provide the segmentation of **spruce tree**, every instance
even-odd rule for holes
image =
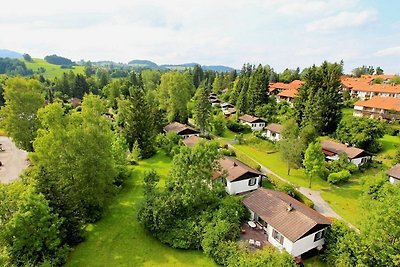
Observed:
[[[195,96],[194,101],[195,106],[194,109],[193,115],[195,123],[199,128],[202,133],[204,133],[208,128],[211,115],[211,104],[208,100],[208,96],[203,83],[198,89]]]
[[[255,108],[262,105],[267,103],[268,101],[268,93],[267,93],[269,81],[267,74],[264,68],[260,65],[259,65],[256,70],[252,74],[250,79],[249,88],[247,93],[248,103],[247,102],[248,107],[248,111],[250,114],[254,114]]]

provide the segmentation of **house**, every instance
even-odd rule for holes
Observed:
[[[378,84],[373,83],[373,80],[377,78],[385,77],[386,81],[393,76],[385,75],[386,76],[380,75],[374,76],[363,76],[359,78],[348,77],[342,76],[341,79],[341,84],[342,90],[348,90],[352,98],[358,98],[362,100],[367,100],[377,96],[384,97],[400,98],[400,85],[390,84],[386,83]]]
[[[262,134],[263,137],[268,139],[272,141],[277,141],[281,140],[281,134],[283,127],[282,125],[274,123],[270,123],[272,124],[267,125],[265,129],[266,129],[266,132]]]
[[[400,164],[396,164],[396,165],[392,167],[392,168],[387,171],[387,176],[388,174],[389,178],[390,183],[395,184],[396,184],[400,183]]]
[[[221,102],[218,98],[210,97],[209,100],[212,106],[216,106],[220,105]]]
[[[226,192],[231,195],[252,191],[258,189],[261,182],[263,175],[258,171],[254,169],[242,162],[234,158],[228,157],[223,157],[219,161],[222,170],[215,171],[213,175],[214,180],[218,179],[218,178],[226,176],[223,180],[225,187]]]
[[[220,107],[221,105],[221,110],[223,111],[227,110],[231,108],[235,108],[234,105],[233,105],[229,103],[221,103]]]
[[[276,99],[278,103],[282,101],[286,101],[287,102],[291,105],[289,106],[293,106],[294,100],[297,96],[298,94],[298,90],[296,89],[287,89],[289,90],[284,90],[278,94]]]
[[[177,122],[172,122],[163,128],[165,133],[172,132],[173,132],[184,138],[187,138],[194,135],[195,136],[199,136],[200,134],[200,133],[188,125]]]
[[[265,237],[268,242],[279,249],[285,249],[287,252],[295,257],[301,257],[303,254],[312,250],[321,250],[325,242],[324,235],[327,228],[331,225],[331,221],[316,211],[310,208],[288,195],[282,192],[266,189],[261,187],[243,199],[243,203],[250,212],[251,220],[257,222],[263,226]]]
[[[234,108],[229,108],[225,110],[223,110],[224,116],[228,118],[229,117],[235,114],[236,114],[236,109]]]
[[[400,98],[384,97],[375,96],[370,99],[365,101],[361,100],[357,101],[354,105],[354,109],[353,116],[360,117],[366,116],[364,117],[374,118],[382,120],[395,120],[400,119]]]
[[[367,162],[371,157],[369,153],[362,149],[354,147],[348,146],[348,145],[337,142],[330,140],[321,140],[321,144],[322,150],[325,155],[326,160],[330,161],[337,160],[339,159],[339,155],[342,153],[346,154],[349,160],[357,166],[360,166]]]
[[[240,123],[250,126],[252,131],[257,131],[262,130],[265,126],[265,121],[257,117],[250,115],[247,114],[243,115],[238,118]]]
[[[192,147],[198,143],[204,141],[208,141],[207,139],[203,138],[200,137],[195,135],[192,135],[188,137],[183,140],[183,144],[189,147]]]
[[[299,80],[295,80],[290,83],[284,83],[280,82],[272,83],[269,84],[269,93],[277,95],[279,93],[285,90],[297,90],[305,83]]]

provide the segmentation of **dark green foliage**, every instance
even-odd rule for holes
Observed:
[[[206,89],[205,90],[203,83],[197,90],[197,91],[194,97],[194,104],[193,117],[195,124],[199,129],[201,133],[203,133],[207,130],[209,130],[210,126],[209,124],[211,115],[211,104],[208,99],[208,95]]]
[[[222,136],[225,130],[225,119],[221,112],[220,114],[214,116],[211,122],[212,132],[213,134],[218,136]]]
[[[59,266],[64,263],[68,252],[68,247],[63,244],[59,234],[61,222],[56,213],[49,207],[48,203],[42,194],[36,192],[33,186],[29,185],[24,185],[18,181],[8,185],[0,185],[0,263],[3,262],[4,266],[39,266],[45,263],[51,266]]]
[[[203,81],[204,77],[204,73],[202,67],[200,65],[196,64],[193,68],[192,72],[193,78],[193,83],[196,88],[198,88],[202,81]]]
[[[373,75],[375,71],[373,66],[368,66],[364,65],[360,67],[358,67],[352,70],[352,74],[356,77],[361,77],[363,75]],[[383,70],[379,68],[380,69],[376,71],[382,71],[383,74]]]
[[[356,173],[354,172],[358,171],[358,167],[349,160],[347,155],[345,153],[341,153],[340,155],[339,153],[339,159],[326,163],[326,166],[330,174],[331,173],[335,173],[339,172],[343,170],[347,170],[351,173]]]
[[[300,78],[300,70],[299,68],[295,69],[296,70],[286,68],[280,75],[279,73],[279,80],[280,82],[289,83],[295,80],[299,80]]]
[[[55,55],[49,55],[44,58],[48,63],[49,63],[57,65],[69,66],[73,66],[74,64],[70,59]]]
[[[377,68],[376,66],[375,74],[378,75],[383,75],[384,74],[384,70],[379,66]]]
[[[33,62],[33,60],[31,56],[29,54],[25,53],[24,55],[23,53],[23,57],[25,61],[29,62]]]
[[[248,108],[247,112],[251,114],[255,114],[255,109],[260,106],[264,105],[268,102],[269,98],[267,92],[268,92],[269,78],[265,68],[259,65],[251,76],[249,86],[247,93],[247,100]]]
[[[271,246],[267,246],[261,250],[253,251],[246,250],[239,253],[229,258],[228,263],[226,266],[231,267],[250,267],[248,266],[257,267],[277,267],[275,266],[284,267],[293,267],[297,266],[294,261],[292,256],[285,252],[280,252]]]
[[[152,123],[153,120],[150,108],[145,97],[143,89],[136,86],[130,88],[130,96],[125,99],[118,100],[118,116],[117,120],[119,125],[122,127],[122,131],[126,139],[131,151],[135,142],[137,142],[141,151],[142,158],[150,158],[155,152],[154,143],[155,131],[154,126]]]
[[[287,164],[288,168],[288,175],[290,175],[290,170],[293,168],[299,168],[302,163],[302,155],[304,150],[304,146],[302,142],[299,142],[298,136],[299,134],[299,128],[295,120],[291,119],[283,125],[282,138],[278,143],[278,147],[282,157],[283,161]]]
[[[341,170],[341,171],[329,174],[327,181],[330,183],[335,184],[348,181],[351,175],[351,173],[347,170]]]
[[[341,96],[339,93],[340,77],[342,74],[342,64],[334,63],[329,63],[325,61],[320,67],[313,66],[309,68],[304,78],[305,84],[299,89],[299,93],[294,103],[295,115],[298,124],[302,126],[311,125],[315,128],[318,133],[327,134],[334,133],[341,118],[341,105],[342,101]]]
[[[372,119],[363,117],[348,117],[342,119],[335,134],[338,139],[343,143],[347,143],[374,153],[380,151],[381,145],[378,141],[385,133],[385,127],[384,123],[377,120]]]
[[[226,124],[226,127],[231,131],[236,133],[245,132],[250,132],[251,130],[249,126],[232,120],[228,120]]]
[[[277,114],[277,106],[276,99],[273,97],[271,97],[268,104],[261,105],[256,107],[254,112],[255,116],[265,119],[268,122],[274,122]]]
[[[75,77],[74,83],[72,87],[72,97],[82,99],[85,94],[89,93],[89,86],[84,76],[80,74],[77,74]]]
[[[20,75],[23,76],[32,75],[33,71],[27,68],[24,62],[21,61],[17,59],[4,58],[0,58],[0,74],[4,74],[12,76]]]

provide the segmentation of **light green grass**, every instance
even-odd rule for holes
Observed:
[[[383,138],[379,139],[382,145],[382,151],[378,153],[376,159],[382,162],[385,166],[389,168],[392,167],[393,163],[393,159],[396,155],[397,151],[400,147],[400,137],[396,136],[385,135]]]
[[[154,169],[163,176],[160,185],[164,185],[166,176],[171,166],[171,159],[160,153],[148,160],[141,161],[138,166],[133,167],[134,171],[132,177],[127,180],[124,189],[120,192],[104,215],[103,219],[97,223],[88,226],[87,240],[76,247],[71,254],[66,266],[158,266],[169,266],[173,267],[188,266],[216,266],[215,262],[208,258],[200,251],[180,250],[174,249],[162,244],[143,228],[139,223],[136,216],[139,205],[143,198],[143,175],[146,170]]]
[[[67,73],[72,70],[75,74],[83,74],[84,72],[84,67],[82,66],[74,66],[73,69],[62,69],[60,65],[56,65],[48,63],[48,62],[43,59],[33,58],[33,62],[29,62],[22,59],[20,60],[22,61],[26,64],[27,68],[31,69],[36,73],[39,68],[42,67],[46,70],[44,73],[40,73],[46,78],[50,78],[59,77],[63,75],[63,73]]]

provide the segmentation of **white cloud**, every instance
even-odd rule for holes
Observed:
[[[365,10],[360,12],[346,12],[348,11],[341,12],[336,15],[320,19],[312,22],[306,25],[307,31],[327,31],[339,29],[344,28],[349,28],[361,26],[376,20],[377,18],[375,11]]]
[[[392,47],[383,49],[376,52],[375,55],[378,56],[400,56],[400,46],[395,46],[397,47]]]

